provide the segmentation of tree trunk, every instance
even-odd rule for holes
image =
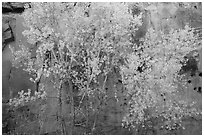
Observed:
[[[58,96],[59,108],[59,115],[60,119],[59,117],[61,128],[62,131],[61,131],[64,136],[66,133],[66,128],[64,118],[62,111],[63,111],[62,108],[62,83],[63,85],[62,80],[60,80],[60,84],[58,92]]]
[[[69,134],[72,135],[73,134],[74,122],[75,121],[74,118],[74,100],[73,89],[73,85],[70,79],[68,80],[69,86],[70,96],[71,110],[70,114],[71,118],[70,126],[70,130]]]

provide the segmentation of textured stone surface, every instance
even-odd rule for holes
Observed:
[[[15,37],[13,32],[15,32],[16,25],[16,21],[15,17],[9,16],[2,16],[2,50],[4,50],[5,46],[9,43],[15,41]]]
[[[22,13],[24,10],[24,6],[26,2],[2,2],[2,12],[5,13],[13,12],[14,13]]]
[[[157,5],[151,5],[151,7],[147,8],[150,10],[148,10],[150,14],[150,21],[152,26],[157,30],[161,30],[165,32],[167,32],[172,28],[176,29],[180,28],[184,28],[184,26],[188,24],[193,27],[201,27],[202,21],[201,7],[199,5],[198,8],[192,9],[188,9],[183,7],[179,7],[178,5],[171,3],[160,3]]]
[[[14,16],[10,15],[12,16],[7,16],[3,17],[3,20],[2,25],[3,23],[6,29],[6,26],[10,28],[6,30],[2,33],[5,33],[11,36],[6,39],[6,37],[1,38],[4,42],[4,47],[2,53],[2,89],[3,99],[5,102],[10,98],[15,97],[20,90],[25,90],[26,92],[28,88],[29,89],[35,90],[35,86],[29,79],[31,76],[24,71],[23,72],[23,68],[16,68],[12,66],[12,55],[9,45],[14,48],[14,49],[19,50],[19,44],[21,44],[29,46],[26,39],[22,34],[22,30],[23,32],[25,29],[25,27],[23,25],[23,17],[22,17],[19,15]]]

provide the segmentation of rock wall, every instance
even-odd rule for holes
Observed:
[[[188,24],[189,25],[192,27],[197,28],[202,28],[202,7],[201,3],[190,3],[190,6],[193,8],[187,8],[178,4],[179,3],[156,3],[153,5],[151,5],[146,8],[149,12],[150,16],[150,20],[151,24],[155,29],[155,30],[159,30],[163,31],[167,33],[171,28],[178,29],[184,28],[184,26]]]
[[[104,106],[99,113],[97,118],[96,129],[96,133],[99,134],[131,134],[131,132],[127,129],[122,128],[122,120],[124,115],[127,111],[127,108],[128,100],[126,96],[124,96],[124,89],[122,84],[120,80],[121,80],[121,76],[119,74],[119,69],[115,68],[114,68],[111,73],[108,74],[106,85],[105,87],[106,91],[107,98],[104,104],[101,104]]]
[[[2,2],[2,13],[5,13],[3,14],[8,13],[19,13],[19,14],[23,12],[24,10],[24,6],[26,2]]]
[[[28,43],[26,39],[22,34],[22,32],[26,29],[23,25],[23,18],[17,10],[22,9],[24,9],[22,3],[19,4],[15,3],[9,3],[9,5],[11,5],[12,9],[11,13],[10,10],[6,10],[4,9],[8,9],[8,5],[4,3],[3,3],[2,28],[2,79],[2,92],[3,102],[7,102],[9,98],[12,98],[16,96],[19,91],[23,90],[27,91],[27,89],[30,89],[35,90],[35,86],[29,79],[31,76],[26,73],[23,69],[24,68],[17,68],[13,67],[11,62],[12,60],[12,54],[9,45],[17,50],[19,49],[19,44],[28,45]],[[18,14],[15,13],[17,12]]]

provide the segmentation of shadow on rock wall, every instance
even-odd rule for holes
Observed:
[[[24,71],[23,72],[23,68],[15,68],[12,64],[12,54],[9,45],[15,49],[15,50],[19,50],[19,46],[20,44],[27,45],[29,44],[26,39],[22,34],[22,32],[26,29],[23,25],[23,19],[24,18],[19,15],[12,15],[7,14],[9,15],[3,15],[2,18],[2,37],[2,46],[3,44],[2,51],[2,92],[3,102],[7,102],[8,99],[11,98],[15,97],[20,90],[25,90],[26,92],[28,88],[29,89],[35,90],[35,85],[29,80],[31,76]]]

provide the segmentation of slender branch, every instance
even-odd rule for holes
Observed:
[[[74,121],[75,121],[74,118],[74,106],[73,93],[73,86],[71,80],[70,79],[68,80],[70,92],[71,98],[71,115],[72,119],[71,117],[72,121],[70,124],[71,124],[71,128],[69,129],[71,129],[69,134],[73,135],[71,134],[73,133],[72,129],[73,131]]]
[[[73,134],[74,120],[75,122],[74,116],[75,118],[74,113],[74,100],[73,95],[74,97],[73,92],[73,85],[71,80],[69,76],[69,78],[68,81],[70,94],[71,96],[71,116],[72,122],[70,122],[70,126],[71,126],[69,134],[72,135]],[[71,67],[73,61],[73,57],[71,57],[71,59],[68,70],[69,75],[70,75]]]
[[[58,61],[58,60],[55,53],[53,49],[51,50],[53,54],[56,61]]]
[[[63,82],[64,81],[60,80],[59,88],[58,91],[58,95],[59,107],[59,111],[60,115],[59,113],[60,117],[60,123],[62,127],[62,134],[65,135],[66,134],[66,130],[64,129],[66,129],[64,119],[63,121],[64,118],[62,112],[62,86]]]

